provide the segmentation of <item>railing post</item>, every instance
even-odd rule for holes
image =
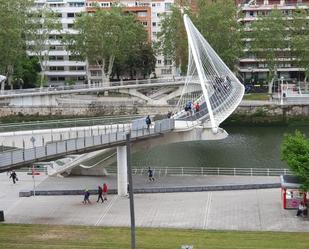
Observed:
[[[236,174],[236,168],[234,168],[234,177]]]
[[[288,170],[284,169],[284,175],[287,175],[287,171]]]
[[[67,144],[67,140],[65,140],[65,150],[66,154],[68,151]]]
[[[201,171],[202,177],[204,175],[203,172],[203,167],[201,167]]]
[[[269,176],[269,167],[267,170],[267,176]]]
[[[221,169],[217,168],[217,175],[220,175],[220,170]]]
[[[167,174],[167,166],[165,169],[165,177]]]
[[[251,174],[252,177],[253,175],[253,170],[254,169],[250,168]]]
[[[182,168],[182,177],[184,173],[183,167]]]
[[[100,138],[101,146],[103,143],[103,134],[101,134]]]

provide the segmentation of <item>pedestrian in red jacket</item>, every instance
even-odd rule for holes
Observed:
[[[103,196],[104,200],[106,200],[107,201],[108,187],[106,183],[104,183],[103,186]]]

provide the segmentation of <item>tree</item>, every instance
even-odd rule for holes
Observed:
[[[145,80],[146,76],[148,76],[155,70],[156,58],[154,54],[153,50],[150,44],[141,44],[141,45],[137,51],[135,51],[135,54],[130,55],[131,54],[126,54],[129,56],[122,57],[121,59],[115,58],[115,61],[112,74],[113,76],[117,76],[117,80],[124,76],[130,76],[130,79],[134,79],[134,77],[139,78],[137,77],[142,76]]]
[[[69,49],[78,59],[85,60],[90,64],[96,65],[101,70],[102,78],[102,83],[108,82],[111,74],[115,59],[116,57],[119,62],[125,61],[127,56],[134,55],[139,48],[140,44],[147,43],[147,33],[141,24],[137,21],[135,16],[131,14],[123,12],[121,8],[113,8],[110,10],[97,9],[94,13],[86,13],[82,16],[77,18],[75,24],[75,29],[77,30],[77,34],[67,34],[66,39],[66,43]],[[88,83],[90,77],[88,71]]]
[[[26,29],[25,34],[29,51],[31,55],[36,56],[40,65],[41,69],[40,87],[44,87],[43,86],[45,79],[45,71],[47,71],[47,65],[49,58],[50,48],[54,40],[62,40],[62,35],[60,34],[61,26],[57,13],[52,10],[48,5],[48,3],[43,3],[45,4],[41,7],[34,8],[29,11],[27,20],[26,25]]]
[[[182,73],[186,73],[188,60],[188,47],[186,31],[184,25],[180,6],[172,6],[171,13],[165,13],[161,22],[161,28],[160,32],[158,32],[157,36],[158,40],[155,45],[156,50],[158,54],[162,54],[166,58],[168,58],[175,62],[176,66],[179,67]],[[185,5],[182,5],[188,15],[191,15],[191,9]]]
[[[25,22],[27,17],[27,13],[33,1],[29,0],[22,0],[10,1],[0,0],[0,65],[0,73],[7,77],[8,84],[12,87],[12,76],[14,73],[14,67],[22,57],[25,53],[26,47],[24,37],[25,26]],[[1,90],[5,89],[4,88],[4,84],[1,85]]]
[[[220,57],[225,63],[232,71],[236,69],[236,66],[240,56],[242,53],[242,49],[241,38],[239,30],[240,29],[239,24],[237,20],[237,7],[234,0],[222,0],[212,1],[198,0],[198,6],[197,11],[195,17],[195,22],[197,27],[201,33]]]
[[[249,38],[251,38],[251,47],[249,50],[262,62],[266,64],[269,71],[268,78],[268,82],[269,94],[271,94],[274,80],[277,76],[277,70],[281,62],[277,59],[282,56],[283,50],[289,47],[289,42],[287,38],[286,40],[288,34],[286,29],[287,23],[284,19],[281,11],[276,9],[272,10],[268,16],[262,16],[260,15],[256,21],[252,23],[251,30]]]
[[[304,69],[305,77],[305,84],[309,74],[309,23],[307,19],[307,12],[303,9],[297,9],[297,10],[293,12],[293,18],[289,27],[291,32],[291,49],[293,57],[295,58],[294,63],[299,67]]]
[[[24,54],[14,67],[15,68],[13,76],[13,82],[14,88],[34,88],[39,79],[38,78],[38,74],[41,70],[40,64],[39,63],[37,57],[30,57],[25,54]]]
[[[283,142],[281,149],[281,156],[283,161],[285,161],[296,176],[299,177],[302,183],[302,188],[307,191],[309,188],[309,139],[305,135],[298,131],[295,131],[295,134],[285,134]]]

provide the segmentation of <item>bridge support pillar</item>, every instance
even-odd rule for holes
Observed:
[[[121,196],[126,196],[127,194],[127,151],[126,146],[118,146],[117,149],[117,185],[118,195]]]

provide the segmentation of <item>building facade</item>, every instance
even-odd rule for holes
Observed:
[[[85,82],[86,76],[85,66],[86,66],[85,62],[81,61],[75,61],[70,54],[65,48],[61,40],[62,34],[67,33],[73,33],[75,32],[73,28],[74,20],[79,14],[85,11],[85,0],[35,0],[35,8],[41,8],[46,6],[56,12],[58,17],[61,24],[62,30],[58,33],[53,33],[49,35],[49,41],[47,45],[46,43],[48,54],[48,61],[46,62],[47,68],[45,72],[46,79],[48,85],[70,84],[73,83],[80,84]]]
[[[298,8],[307,9],[308,11],[308,19],[309,17],[309,0],[237,0],[238,7],[242,17],[238,20],[246,27],[250,27],[250,23],[254,22],[258,17],[260,15],[268,15],[272,10],[277,9],[281,11],[284,15],[289,16]],[[262,60],[255,57],[249,50],[245,48],[244,51],[244,57],[240,59],[239,64],[239,72],[243,79],[245,83],[251,83],[258,84],[256,83],[266,82],[267,76],[269,72],[266,64]],[[278,69],[277,68],[279,78],[283,78],[288,81],[295,83],[304,79],[304,73],[302,69],[296,66],[293,62],[293,58],[289,58],[282,53],[282,58],[276,58],[280,61]]]

